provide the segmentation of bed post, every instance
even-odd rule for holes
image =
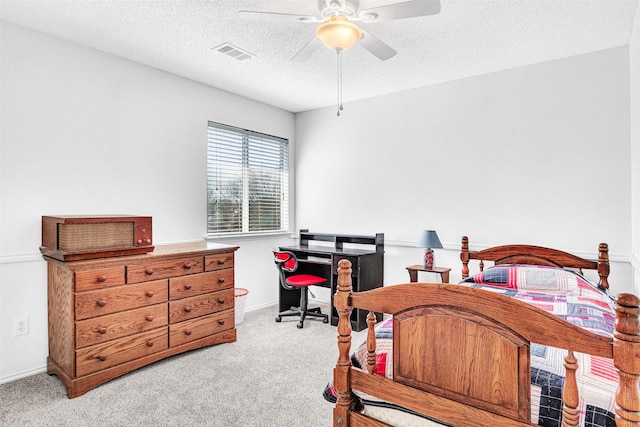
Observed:
[[[349,355],[351,344],[351,333],[352,329],[350,320],[352,309],[349,304],[352,288],[351,274],[352,270],[350,261],[343,259],[338,262],[338,271],[337,288],[334,297],[334,305],[338,313],[339,317],[337,328],[339,357],[334,372],[334,376],[333,383],[338,395],[336,405],[333,412],[333,427],[348,427],[349,423],[348,415],[352,402],[350,375],[351,361]]]
[[[579,403],[579,395],[576,376],[576,372],[578,368],[577,360],[572,350],[569,350],[564,362],[565,370],[565,380],[562,395],[563,404],[562,423],[562,427],[578,426],[579,422],[579,411],[578,407]]]
[[[616,394],[616,427],[631,427],[640,425],[640,304],[640,300],[636,295],[622,293],[618,295],[616,302],[616,317],[614,338],[613,355],[614,364],[619,376],[619,384]]]
[[[609,289],[608,277],[610,272],[609,258],[608,253],[608,245],[605,243],[600,243],[599,246],[598,267],[597,268],[600,279],[598,285],[605,289]]]
[[[468,237],[463,235],[462,240],[462,247],[460,257],[463,265],[462,272],[462,279],[466,279],[469,275],[469,269],[468,265],[470,257],[468,242]]]
[[[366,342],[367,348],[367,360],[366,367],[367,371],[371,374],[375,373],[376,363],[376,347],[375,326],[377,319],[373,311],[369,311],[367,318],[368,329]]]

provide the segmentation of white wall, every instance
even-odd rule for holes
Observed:
[[[629,58],[627,46],[594,53],[495,73],[348,104],[339,118],[331,107],[297,114],[296,133],[298,148],[296,181],[301,185],[297,193],[296,214],[299,227],[365,234],[384,231],[386,242],[396,245],[385,253],[385,284],[409,280],[404,267],[420,261],[421,251],[413,247],[421,229],[435,228],[448,250],[436,250],[436,264],[450,265],[459,278],[460,263],[458,257],[460,236],[469,235],[471,244],[482,247],[498,244],[525,243],[561,248],[584,256],[596,256],[599,242],[609,242],[612,260],[619,262],[612,267],[612,291],[630,290],[632,277],[630,266],[631,190],[629,131]]]
[[[640,295],[640,7],[636,6],[635,18],[630,46],[630,83],[631,103],[630,107],[631,127],[630,142],[631,140],[632,172],[632,263],[634,270],[635,293]]]
[[[205,147],[207,119],[289,138],[295,154],[297,228],[359,234],[386,233],[385,284],[408,281],[405,266],[420,262],[422,251],[413,246],[421,228],[436,228],[446,248],[436,252],[436,263],[453,267],[452,280],[459,279],[459,238],[467,233],[476,247],[519,242],[563,248],[580,255],[593,256],[601,240],[611,245],[613,291],[620,292],[630,287],[631,213],[629,50],[624,47],[348,104],[339,119],[333,107],[295,115],[153,69],[0,22],[0,383],[43,370],[47,353],[46,267],[37,249],[40,243],[40,216],[45,214],[124,213],[153,215],[155,243],[200,240],[205,233]],[[267,253],[270,248],[290,242],[286,237],[229,241],[238,244],[236,286],[249,288],[248,310],[277,301],[276,271]],[[31,334],[13,338],[11,331],[12,318],[29,315]],[[425,273],[423,280],[438,280]]]
[[[38,251],[41,241],[41,216],[51,214],[104,214],[123,213],[152,216],[155,244],[202,240],[206,231],[206,121],[211,120],[288,138],[295,147],[295,119],[291,113],[129,61],[76,45],[0,21],[1,40],[0,227],[0,382],[42,370],[47,356],[47,322],[46,265]],[[236,286],[250,289],[247,309],[277,302],[277,275],[268,250],[278,241],[257,239],[229,242],[241,246],[236,255]],[[30,335],[13,337],[12,320],[27,315],[30,321]]]

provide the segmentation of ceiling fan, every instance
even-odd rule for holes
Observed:
[[[359,10],[359,0],[317,0],[318,10],[318,15],[300,15],[284,13],[252,11],[240,11],[238,15],[242,18],[277,21],[311,23],[320,23],[316,30],[316,36],[307,43],[291,60],[299,62],[308,59],[317,48],[323,44],[328,48],[340,52],[348,49],[358,40],[361,46],[383,61],[395,56],[397,52],[386,44],[353,23],[359,21],[366,23],[382,22],[438,14],[440,10],[440,0],[412,0],[363,10]]]

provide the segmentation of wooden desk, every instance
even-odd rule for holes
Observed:
[[[442,283],[449,283],[449,274],[452,268],[442,267],[435,267],[428,269],[421,265],[413,265],[406,268],[409,273],[411,282],[418,282],[418,272],[421,271],[433,273],[440,274]]]
[[[342,259],[348,259],[352,264],[352,285],[354,291],[365,291],[383,286],[384,248],[384,233],[379,233],[374,236],[343,235],[320,233],[311,233],[305,229],[300,231],[299,245],[278,247],[282,250],[293,252],[298,259],[298,269],[295,274],[306,273],[328,278],[325,287],[331,287],[331,313],[330,320],[332,325],[336,326],[339,320],[337,311],[333,305],[333,299],[337,286],[337,278],[338,262]],[[300,290],[289,291],[279,286],[279,311],[284,311],[293,306],[298,306],[300,301]],[[354,331],[361,331],[367,327],[366,321],[367,311],[354,309],[351,316],[351,326]],[[376,313],[377,320],[382,321],[382,313]],[[320,242],[329,242],[325,245],[317,244]],[[311,242],[317,242],[314,246]]]

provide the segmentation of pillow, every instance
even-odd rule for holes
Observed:
[[[517,290],[525,292],[530,292],[559,295],[579,295],[586,291],[590,293],[594,290],[603,291],[576,272],[560,268],[529,265],[496,265],[488,268],[472,277],[465,279],[464,282]]]

